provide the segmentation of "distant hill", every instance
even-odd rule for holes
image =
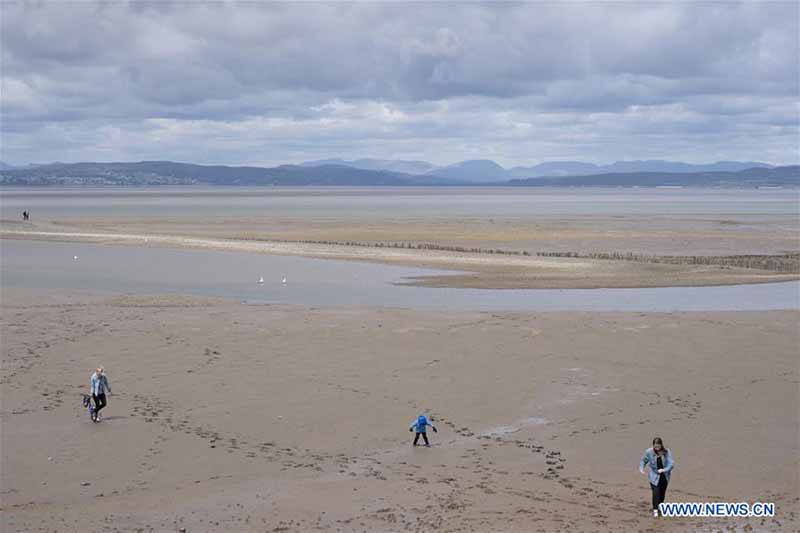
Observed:
[[[53,164],[0,169],[0,185],[27,186],[141,186],[174,185],[209,185],[232,186],[248,185],[303,186],[432,186],[461,185],[484,186],[494,185],[535,186],[700,186],[708,187],[799,186],[800,166],[773,167],[757,167],[736,171],[682,172],[612,172],[600,174],[540,177],[507,180],[502,177],[508,172],[492,161],[476,160],[453,165],[425,174],[413,174],[384,170],[370,170],[335,164],[321,164],[317,166],[285,165],[270,168],[198,165],[165,161],[147,161],[131,163],[95,163]],[[573,170],[584,167],[572,166]]]
[[[134,163],[89,163],[55,164],[21,168],[0,171],[0,185],[120,186],[185,185],[259,185],[304,186],[314,185],[359,186],[374,185],[378,186],[447,185],[447,181],[436,177],[405,174],[397,172],[364,170],[341,165],[324,165],[312,167],[289,165],[267,168],[255,167],[208,166],[166,161],[146,161]]]
[[[765,163],[755,162],[742,162],[724,161],[708,164],[695,164],[658,160],[646,160],[642,161],[620,161],[607,165],[600,165],[571,161],[552,162],[544,163],[530,167],[515,167],[509,170],[510,178],[552,177],[620,173],[645,172],[686,173],[723,171],[728,172],[734,172],[754,168],[773,168],[773,166]]]
[[[15,166],[8,164],[4,162],[0,161],[0,170],[10,170],[16,168]]]
[[[708,164],[691,164],[687,163],[658,160],[646,160],[644,161],[621,161],[605,166],[601,167],[601,173],[651,172],[682,173],[711,172],[735,172],[745,170],[751,168],[772,168],[772,166],[767,164],[756,162],[740,162],[724,161]]]
[[[495,162],[490,160],[469,160],[433,170],[427,174],[448,179],[469,182],[499,182],[509,180],[509,173],[501,166]]]
[[[508,172],[511,178],[526,178],[544,176],[570,176],[597,173],[601,172],[599,166],[594,164],[570,161],[562,161],[560,162],[549,162],[529,167],[520,166],[511,168]]]
[[[367,158],[347,161],[337,158],[300,163],[300,166],[309,167],[316,167],[330,165],[348,166],[365,170],[384,171],[396,172],[408,174],[424,174],[432,171],[439,167],[425,161],[403,160],[391,160],[371,159]]]
[[[510,180],[507,185],[516,186],[536,186],[573,187],[579,186],[614,187],[630,187],[634,186],[647,187],[669,186],[692,187],[721,187],[800,186],[800,166],[783,166],[785,167],[763,168],[759,167],[746,169],[735,172],[695,172],[691,173],[667,172],[643,172],[611,173],[581,176],[559,177],[546,177]]]

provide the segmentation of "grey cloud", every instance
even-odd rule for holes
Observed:
[[[643,153],[661,149],[662,157],[703,157],[703,149],[690,150],[680,135],[706,142],[706,153],[723,150],[726,140],[749,134],[760,140],[746,148],[748,158],[759,159],[758,150],[794,161],[785,130],[796,131],[798,8],[797,3],[659,3],[655,4],[579,3],[465,4],[193,4],[139,3],[127,4],[4,4],[2,22],[3,158],[17,161],[97,157],[98,152],[137,159],[142,153],[169,159],[171,152],[210,162],[269,162],[329,157],[426,157],[440,163],[492,154],[506,164],[527,164],[581,148],[584,160],[624,157],[632,147]],[[639,136],[659,136],[657,149]],[[79,141],[58,142],[59,132]],[[726,159],[745,158],[731,148]],[[168,135],[153,145],[154,134]],[[180,141],[191,139],[195,152]]]

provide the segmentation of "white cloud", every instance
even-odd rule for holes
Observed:
[[[798,39],[798,3],[741,3],[638,3],[410,4],[5,4],[2,19],[2,158],[13,163],[54,160],[129,159],[177,159],[212,163],[276,163],[328,157],[422,158],[438,163],[489,156],[508,166],[566,157],[602,163],[627,157],[657,157],[701,162],[713,158],[797,163]]]

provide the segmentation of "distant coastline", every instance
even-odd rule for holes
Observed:
[[[594,173],[585,171],[564,175],[535,175],[538,171],[533,167],[526,173],[522,167],[506,170],[498,166],[489,168],[485,162],[471,166],[465,163],[457,169],[446,167],[421,174],[413,174],[378,168],[369,169],[341,164],[301,165],[283,165],[275,167],[213,166],[163,161],[129,163],[75,163],[6,168],[0,169],[0,187],[53,187],[238,186],[279,186],[302,187],[311,186],[432,187],[670,187],[743,188],[800,188],[800,166],[755,166],[738,170],[704,170],[714,165],[686,165],[679,167],[662,164],[648,166],[658,169],[676,168],[680,170],[633,170],[636,166],[622,167],[621,171],[608,172],[603,169],[616,167],[599,167]],[[648,168],[647,162],[641,162],[640,168]]]

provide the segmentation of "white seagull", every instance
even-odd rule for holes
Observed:
[[[260,277],[258,281],[259,284],[263,284],[264,282],[264,278],[262,277]]]
[[[285,276],[282,280],[282,284],[286,284],[287,282],[287,280]]]

